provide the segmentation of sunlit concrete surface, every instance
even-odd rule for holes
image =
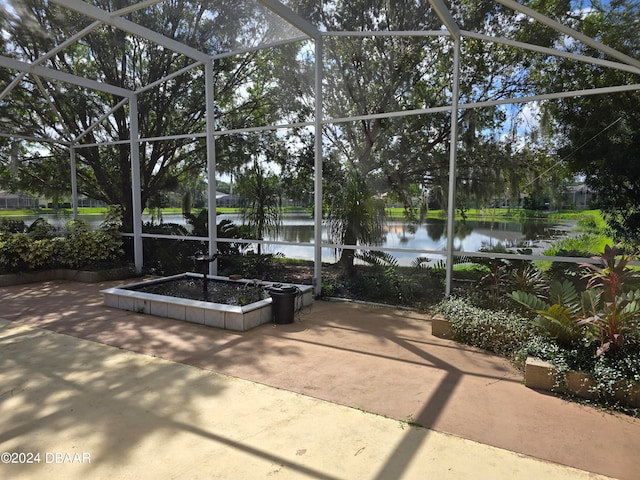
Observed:
[[[62,479],[113,478],[287,478],[352,479],[379,478],[477,478],[552,478],[585,479],[595,477],[585,472],[548,463],[450,435],[411,426],[398,421],[337,404],[184,365],[6,321],[0,321],[2,408],[0,443],[3,454],[2,477]]]

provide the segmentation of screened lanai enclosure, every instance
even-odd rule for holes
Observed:
[[[166,256],[168,261],[187,243],[214,252],[270,251],[287,247],[291,257],[312,259],[314,291],[321,291],[324,265],[337,262],[347,271],[362,261],[394,263],[408,257],[416,268],[429,262],[444,265],[446,293],[451,291],[454,263],[474,258],[540,259],[532,253],[464,252],[455,241],[462,224],[455,214],[473,208],[513,208],[540,192],[539,201],[557,205],[568,177],[558,148],[569,142],[557,122],[577,98],[600,99],[639,91],[640,60],[620,42],[583,19],[596,7],[562,1],[519,3],[513,0],[416,1],[198,0],[7,0],[3,4],[0,68],[1,150],[24,189],[68,193],[77,214],[78,195],[123,206],[125,234],[138,272],[148,267],[158,241],[175,243]],[[414,233],[429,211],[439,211],[440,243],[430,248],[383,244],[382,238],[397,234],[387,217],[392,206],[402,219],[401,237]],[[173,195],[191,220],[188,225],[163,228],[144,222],[143,211],[162,208]],[[284,238],[275,236],[283,203],[307,211],[311,233]],[[248,214],[222,222],[215,204],[219,185],[230,195],[236,195]],[[612,128],[621,126],[616,113],[604,109],[600,114]],[[575,261],[565,257],[544,257],[548,260]]]

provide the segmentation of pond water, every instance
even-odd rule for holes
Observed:
[[[537,254],[548,248],[554,241],[569,235],[574,223],[550,223],[546,221],[526,222],[499,222],[468,221],[455,223],[454,250],[466,252],[476,252],[482,249],[503,248],[507,249],[530,248]],[[446,251],[447,237],[446,232],[447,226],[445,220],[429,219],[424,223],[417,225],[398,219],[388,221],[385,227],[385,235],[380,247],[394,249]],[[277,237],[266,238],[272,240],[312,244],[313,240],[313,220],[307,216],[293,215],[284,219],[282,228]],[[284,253],[286,257],[292,258],[313,259],[313,247],[284,246],[267,246],[266,251],[273,253],[279,251]],[[408,264],[419,256],[434,258],[444,258],[444,256],[429,254],[421,255],[415,252],[392,251],[392,254],[400,264]],[[331,262],[337,260],[335,252],[331,249],[323,249],[323,261]],[[328,240],[326,229],[323,229],[323,242],[332,243]]]
[[[456,223],[454,245],[455,251],[476,252],[482,249],[503,247],[507,249],[530,248],[536,253],[540,253],[556,240],[568,235],[574,225],[570,222],[560,223],[550,223],[546,221],[512,222],[465,221]],[[446,251],[446,220],[428,219],[425,223],[414,225],[400,219],[387,221],[384,240],[379,246],[384,248],[416,250]],[[285,257],[306,260],[313,260],[313,250],[314,222],[310,215],[300,214],[289,214],[284,216],[279,234],[265,238],[265,240],[305,244],[303,245],[267,245],[262,248],[264,253],[282,253]],[[400,264],[408,264],[419,256],[438,258],[438,254],[421,255],[415,252],[392,251]],[[60,215],[49,215],[45,217],[48,222],[58,227],[63,227],[73,217]],[[101,215],[81,215],[80,218],[88,223],[91,228],[97,228],[104,219]],[[164,214],[163,222],[186,225],[186,221],[181,214]],[[337,260],[336,252],[329,248],[324,248],[322,253],[323,261],[332,262]],[[217,216],[218,223],[226,218],[240,225],[242,218],[238,215],[221,214]],[[10,217],[23,220],[28,224],[34,221],[38,216]],[[323,242],[330,243],[325,229],[323,229]],[[142,221],[149,222],[150,216],[144,216]]]

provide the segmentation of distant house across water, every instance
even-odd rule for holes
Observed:
[[[240,206],[240,197],[235,194],[229,194],[218,192],[216,192],[216,207],[236,207]]]
[[[594,204],[598,201],[597,195],[585,184],[580,184],[576,185],[567,186],[564,195],[564,203],[572,206],[573,209],[580,210],[591,209]]]
[[[14,193],[3,191],[0,190],[0,209],[34,209],[40,207],[40,203],[38,198],[20,192]]]

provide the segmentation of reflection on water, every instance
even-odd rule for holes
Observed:
[[[468,221],[454,223],[454,247],[456,251],[475,252],[485,249],[507,249],[530,248],[535,251],[539,252],[547,248],[552,241],[565,235],[572,229],[570,224],[551,224],[547,222],[497,222]],[[425,223],[417,225],[400,220],[391,220],[386,223],[384,239],[379,247],[424,251],[446,251],[446,220],[430,219]],[[277,236],[272,236],[266,240],[313,244],[313,220],[307,216],[293,215],[287,217],[283,223],[283,227]],[[272,253],[281,252],[288,258],[313,259],[313,247],[285,246],[267,246],[265,250]],[[392,255],[397,258],[400,264],[408,264],[419,256],[442,258],[442,256],[431,254],[422,255],[418,252],[400,252],[392,251]],[[331,249],[323,249],[323,261],[332,262],[337,260],[335,252]],[[326,229],[323,229],[323,242],[331,243],[327,237]],[[226,216],[234,221],[240,220]]]
[[[454,250],[466,252],[476,252],[482,249],[502,248],[506,249],[531,248],[536,252],[547,247],[551,241],[567,234],[571,228],[571,224],[554,224],[539,221],[523,222],[503,222],[468,221],[454,223]],[[410,250],[446,251],[446,220],[429,219],[424,223],[416,225],[399,220],[388,220],[383,241],[378,247],[399,248]],[[284,216],[278,235],[269,237],[264,240],[306,244],[298,246],[284,245],[267,245],[263,250],[268,253],[281,252],[285,257],[309,260],[313,260],[314,221],[310,215],[290,214]],[[419,256],[439,257],[436,255],[422,255],[418,252],[392,252],[401,264],[407,264]],[[58,227],[62,227],[72,219],[71,215],[63,216],[47,215],[45,220]],[[163,222],[186,225],[186,221],[180,213],[163,215]],[[99,215],[87,215],[79,217],[88,223],[91,228],[97,228],[104,218]],[[323,248],[323,261],[330,262],[337,261],[336,253],[333,249]],[[228,219],[237,224],[241,224],[241,216],[225,214],[217,216],[218,221]],[[11,217],[21,219],[29,224],[35,220],[37,216]],[[323,228],[323,242],[330,243],[327,236],[326,228]],[[142,220],[146,222],[151,219],[146,215]]]

